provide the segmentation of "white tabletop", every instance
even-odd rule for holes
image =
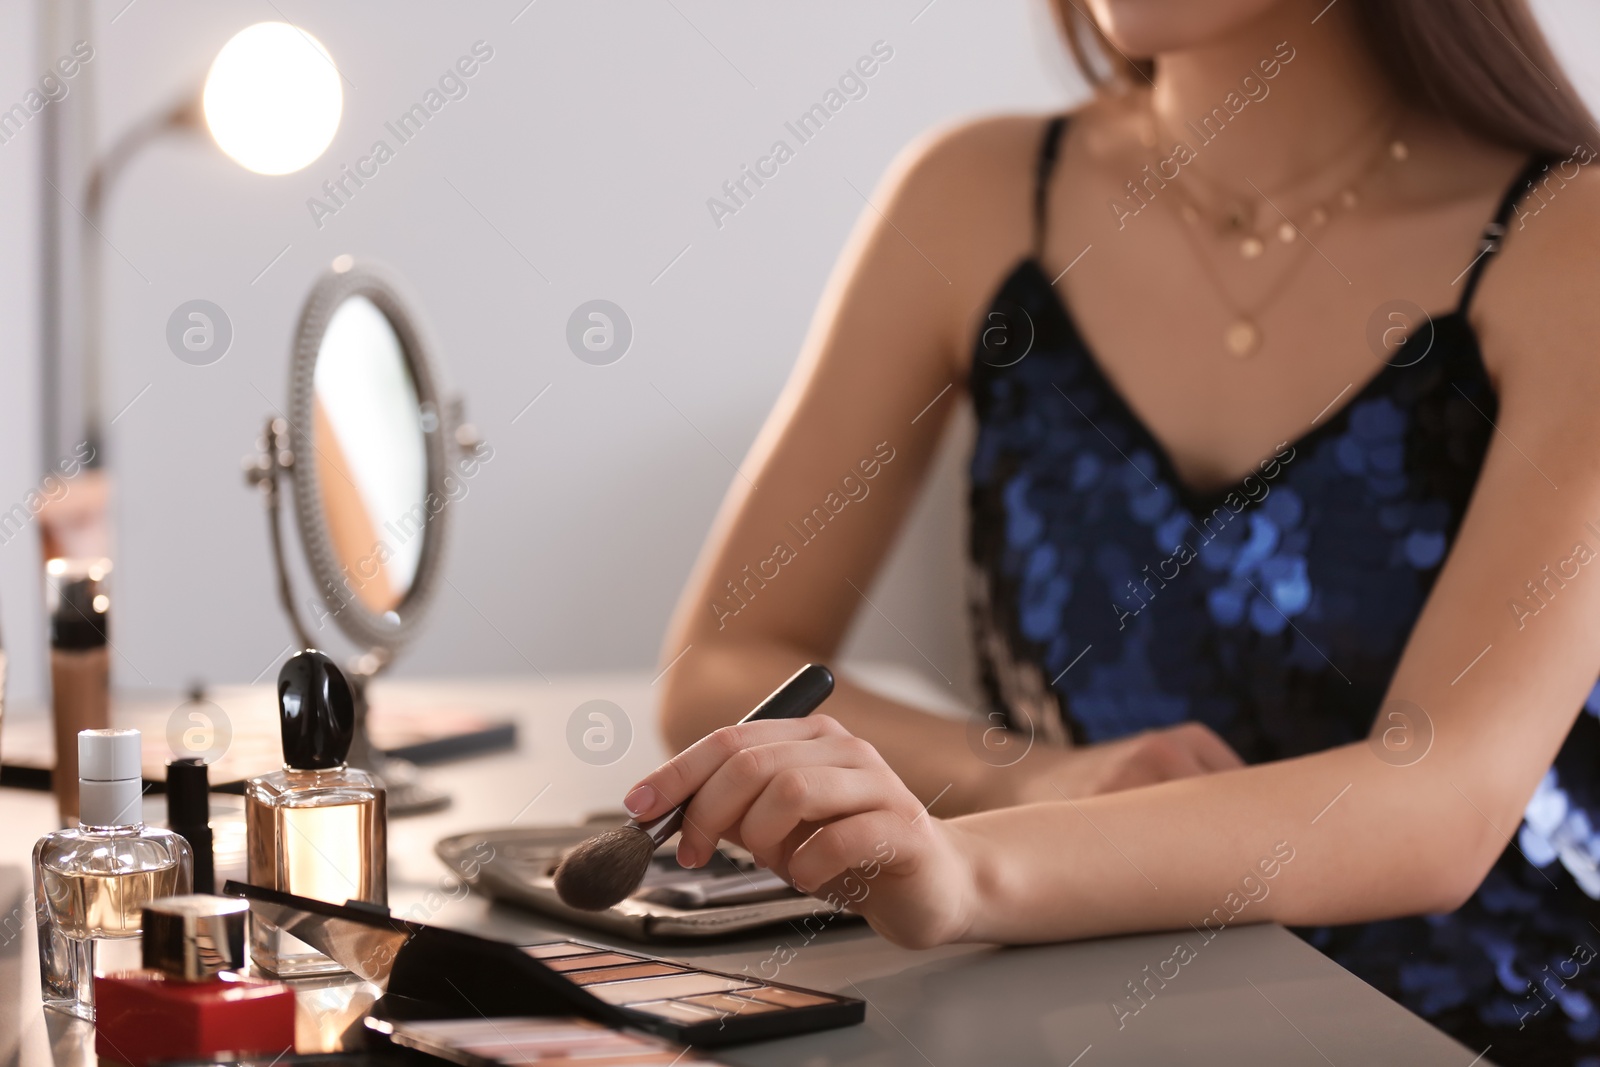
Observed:
[[[783,981],[862,997],[870,1004],[864,1025],[717,1052],[717,1058],[736,1064],[897,1064],[936,1065],[1036,1063],[1099,1067],[1115,1064],[1388,1064],[1468,1066],[1475,1056],[1277,926],[1240,927],[1224,931],[1135,1017],[1119,1021],[1111,1006],[1146,967],[1172,956],[1175,933],[1018,949],[960,946],[921,952],[895,949],[856,922],[807,940],[783,928],[732,943],[650,950],[733,972],[772,955],[781,944],[794,951]],[[429,922],[523,941],[565,927],[462,891],[431,852],[436,839],[467,830],[576,820],[595,810],[618,809],[621,793],[664,755],[655,727],[651,674],[626,674],[437,683],[387,683],[383,700],[475,705],[518,720],[518,749],[428,769],[428,782],[450,792],[454,803],[443,811],[390,823],[390,898],[395,912],[421,907]],[[93,1063],[91,1028],[41,1010],[32,923],[22,884],[32,843],[54,824],[52,795],[0,789],[0,948],[0,1064],[40,1067]],[[567,741],[569,721],[581,704],[606,700],[624,711],[633,737],[615,763],[597,765],[579,758]],[[905,690],[916,682],[878,672],[880,684]],[[302,1045],[319,1035],[316,1023],[303,1020]],[[320,1029],[336,1031],[337,1013],[329,1012]]]

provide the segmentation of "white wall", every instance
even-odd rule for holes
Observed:
[[[496,454],[455,514],[444,589],[427,632],[399,668],[408,675],[636,667],[653,662],[662,627],[722,493],[786,376],[831,263],[863,205],[851,186],[870,191],[897,149],[926,127],[971,112],[1060,108],[1078,92],[1036,0],[816,0],[779,6],[690,0],[508,0],[469,4],[106,0],[91,8],[99,131],[105,138],[200,79],[217,48],[242,25],[282,15],[319,36],[346,77],[345,121],[324,158],[297,176],[250,176],[201,140],[160,144],[132,167],[110,207],[108,412],[120,411],[108,448],[118,482],[117,683],[174,688],[193,678],[245,682],[264,672],[289,639],[273,596],[263,517],[238,468],[273,405],[284,405],[291,328],[312,279],[340,252],[387,260],[412,284],[446,365]],[[0,151],[0,502],[8,505],[37,480],[33,215],[37,145],[23,135]],[[864,618],[858,648],[961,679],[966,669],[961,640],[956,464],[951,462],[876,600],[921,652],[875,618]],[[704,203],[880,39],[895,51],[870,84],[745,207],[718,230]],[[479,39],[495,50],[461,100],[450,103],[336,215],[315,226],[305,203],[339,167],[365,154],[384,129]],[[0,604],[19,694],[41,690],[36,551],[20,541],[0,547]],[[568,313],[595,296],[620,303],[636,327],[632,351],[610,368],[581,364],[563,343]],[[223,306],[236,332],[231,352],[213,367],[189,367],[166,350],[164,324],[176,305],[200,297]],[[1600,15],[1579,0],[1546,0],[1538,5],[1577,81],[1596,102]],[[28,0],[1,0],[0,101],[18,97],[42,72]]]
[[[36,138],[18,137],[0,146],[0,279],[0,511],[7,511],[39,482],[37,406],[37,289],[34,283],[35,254]],[[37,692],[44,645],[40,625],[40,580],[38,547],[30,536],[15,536],[0,546],[0,634],[13,668],[12,692]],[[11,31],[0,35],[0,97],[9,107],[37,77],[32,8],[21,0],[8,0],[0,6],[0,18]]]

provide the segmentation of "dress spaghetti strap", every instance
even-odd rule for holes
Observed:
[[[1466,271],[1463,289],[1456,313],[1465,316],[1486,267],[1498,251],[1505,235],[1507,225],[1517,205],[1541,175],[1558,158],[1548,154],[1540,153],[1532,156],[1504,193],[1494,215],[1483,231],[1479,254]]]
[[[1034,233],[1033,250],[1036,257],[1042,253],[1047,231],[1048,197],[1049,180],[1056,164],[1068,116],[1060,115],[1051,119],[1045,126],[1038,157],[1034,195]]]

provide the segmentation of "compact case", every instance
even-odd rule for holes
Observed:
[[[739,975],[711,971],[659,957],[573,940],[556,940],[522,946],[397,918],[372,905],[337,905],[230,880],[223,893],[249,899],[254,920],[288,932],[386,991],[378,1014],[415,1018],[444,1015],[471,1017],[571,1016],[643,1031],[689,1045],[713,1047],[857,1024],[865,1019],[864,1001]]]
[[[757,868],[749,854],[724,843],[706,867],[686,870],[675,863],[675,838],[659,850],[638,891],[616,905],[600,912],[576,909],[562,902],[553,884],[552,870],[571,848],[599,832],[625,824],[626,814],[598,814],[579,825],[524,826],[458,834],[437,842],[435,854],[472,888],[490,898],[527,908],[569,923],[640,941],[698,940],[742,934],[768,926],[813,920],[821,914],[829,924],[858,921],[856,915],[795,891],[770,870]]]

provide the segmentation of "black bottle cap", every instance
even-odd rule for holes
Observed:
[[[338,766],[344,762],[353,738],[355,713],[353,695],[347,679],[330,657],[317,650],[307,649],[292,655],[279,672],[278,693],[284,758],[286,766],[296,769],[324,769]]]
[[[103,574],[80,573],[63,561],[50,561],[61,566],[54,570],[47,570],[47,587],[51,645],[54,649],[79,651],[106,647],[108,643],[108,598],[104,595]]]
[[[166,778],[167,794],[168,826],[174,828],[204,827],[209,822],[209,783],[207,766],[202,759],[190,757],[168,761]]]

